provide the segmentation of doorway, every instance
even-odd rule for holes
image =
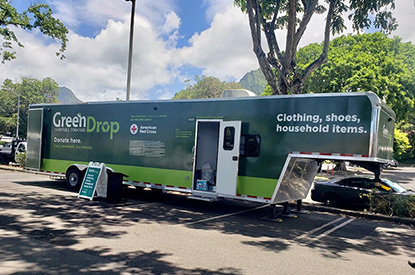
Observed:
[[[196,125],[195,150],[194,155],[193,182],[193,190],[219,194],[227,196],[236,196],[236,190],[239,161],[239,156],[241,129],[241,121],[229,121],[225,122],[220,120],[197,120]]]

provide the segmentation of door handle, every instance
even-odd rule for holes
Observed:
[[[238,160],[238,156],[233,156],[232,159],[233,161],[237,161]]]

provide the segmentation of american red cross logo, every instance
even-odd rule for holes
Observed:
[[[130,130],[131,134],[135,135],[138,131],[138,128],[136,124],[132,124],[130,127]]]

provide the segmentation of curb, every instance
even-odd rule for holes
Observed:
[[[13,171],[20,172],[25,172],[22,167],[18,166],[12,166],[4,165],[0,165],[0,169],[3,170]]]
[[[386,221],[396,223],[411,225],[415,226],[415,219],[402,217],[389,216],[376,213],[366,212],[362,211],[350,210],[337,208],[324,206],[317,203],[316,204],[312,203],[308,203],[304,202],[303,204],[303,208],[309,210],[322,212],[326,212],[351,216],[368,219]]]

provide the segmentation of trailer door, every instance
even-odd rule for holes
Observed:
[[[216,192],[223,195],[236,196],[237,179],[239,163],[240,142],[241,130],[241,121],[229,121],[227,122],[221,122],[220,125],[219,137],[218,152],[218,158],[216,186]]]
[[[41,162],[41,148],[42,140],[43,118],[43,108],[39,108],[35,109],[29,109],[28,123],[27,144],[27,156],[26,167],[31,169],[40,170]]]

